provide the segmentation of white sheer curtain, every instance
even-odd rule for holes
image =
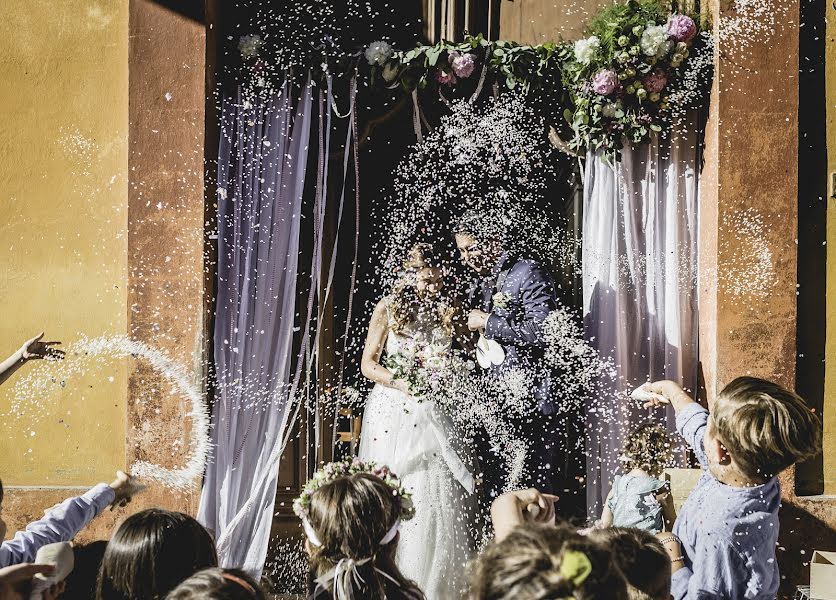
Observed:
[[[222,567],[238,567],[259,575],[265,560],[273,516],[279,461],[289,410],[284,391],[289,381],[292,358],[302,202],[314,105],[310,85],[294,90],[288,84],[266,101],[251,106],[228,98],[223,105],[218,170],[218,280],[214,342],[218,385],[213,411],[212,450],[201,498],[198,519],[215,535]]]
[[[697,264],[698,191],[697,136],[693,131],[624,150],[620,161],[612,165],[601,155],[587,155],[584,180],[582,272],[585,336],[602,355],[613,358],[619,377],[613,396],[599,399],[605,406],[587,405],[587,506],[590,518],[599,516],[613,477],[617,473],[619,452],[626,434],[632,426],[646,420],[660,420],[660,413],[617,399],[615,392],[629,392],[648,379],[672,379],[693,390],[696,386],[698,361]],[[667,414],[668,429],[674,430],[673,412]]]

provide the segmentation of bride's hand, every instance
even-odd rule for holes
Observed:
[[[391,387],[405,394],[410,394],[409,384],[403,379],[393,379],[391,383]]]

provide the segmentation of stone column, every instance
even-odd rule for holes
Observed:
[[[774,380],[787,387],[795,388],[796,340],[796,265],[797,257],[799,0],[783,0],[756,14],[737,14],[729,3],[712,0],[715,32],[720,37],[710,115],[706,133],[705,164],[701,179],[700,218],[700,351],[709,407],[722,387],[738,375],[751,375]],[[784,502],[781,512],[781,537],[777,553],[783,581],[782,593],[792,596],[796,586],[809,576],[808,562],[813,548],[832,547],[832,528],[836,519],[836,504],[832,500],[796,497],[794,469],[781,474]],[[728,34],[736,18],[740,24],[736,33]]]

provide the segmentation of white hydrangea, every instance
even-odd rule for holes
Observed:
[[[662,25],[654,25],[646,28],[643,33],[640,40],[640,46],[643,53],[648,56],[653,56],[657,58],[662,58],[669,52],[673,45],[669,38],[666,26]]]
[[[240,37],[239,40],[238,48],[243,58],[251,58],[257,56],[259,50],[263,43],[261,36],[257,34],[245,35]]]
[[[377,41],[372,43],[371,43],[365,51],[365,57],[369,64],[372,65],[376,64],[383,65],[393,54],[393,49],[386,41]]]
[[[587,38],[576,41],[574,45],[574,54],[577,61],[583,64],[589,64],[596,54],[600,47],[600,39],[594,35]]]

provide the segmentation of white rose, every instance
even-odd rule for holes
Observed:
[[[368,48],[365,51],[365,57],[369,64],[372,65],[376,64],[383,65],[393,54],[393,49],[386,41],[377,41],[370,44]]]
[[[600,47],[600,39],[596,36],[593,36],[576,41],[574,45],[574,54],[577,61],[583,64],[589,64]]]
[[[238,48],[242,56],[246,58],[251,58],[257,56],[259,49],[263,43],[261,36],[257,34],[245,35],[240,37],[239,40]]]
[[[666,26],[660,25],[655,25],[647,28],[643,33],[640,40],[640,46],[642,51],[645,55],[660,58],[664,57],[673,46],[669,39]]]

